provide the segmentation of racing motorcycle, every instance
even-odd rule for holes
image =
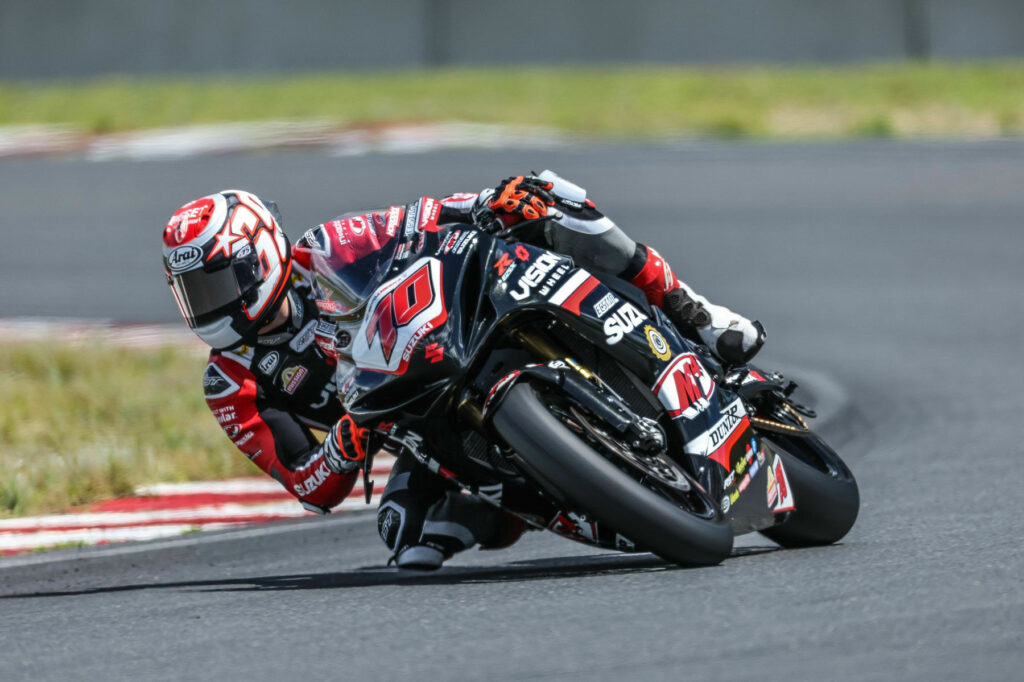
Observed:
[[[495,235],[466,224],[439,226],[427,218],[436,209],[426,197],[407,211],[395,250],[380,254],[371,277],[334,264],[326,253],[314,257],[314,273],[324,298],[321,310],[335,313],[331,341],[356,367],[339,380],[339,395],[347,412],[362,425],[387,431],[390,450],[402,449],[463,489],[522,518],[526,524],[602,548],[652,552],[679,565],[715,565],[730,555],[735,535],[757,531],[785,547],[830,544],[845,536],[857,517],[860,496],[853,476],[840,457],[807,426],[813,412],[791,400],[795,384],[752,365],[722,367],[704,346],[683,336],[658,308],[649,305],[642,292],[624,281],[578,269],[569,257],[515,239],[529,222]]]

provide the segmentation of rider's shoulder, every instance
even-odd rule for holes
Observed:
[[[228,397],[240,391],[245,381],[252,376],[249,367],[252,361],[253,349],[244,346],[230,351],[212,351],[203,374],[203,386],[205,398],[210,401]]]

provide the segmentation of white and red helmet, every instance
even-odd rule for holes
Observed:
[[[196,200],[184,205],[174,213],[163,232],[163,259],[167,279],[183,316],[191,329],[204,341],[215,349],[229,349],[244,343],[253,343],[259,329],[267,324],[276,313],[289,288],[291,272],[290,245],[272,210],[253,194],[238,190],[225,190]]]

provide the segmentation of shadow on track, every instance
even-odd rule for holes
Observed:
[[[156,589],[179,589],[202,592],[313,590],[318,589],[360,588],[381,586],[478,584],[618,575],[646,572],[688,570],[651,554],[608,554],[595,556],[572,556],[520,561],[485,567],[469,567],[447,566],[435,572],[428,573],[383,567],[368,567],[346,572],[338,572],[170,582],[159,582],[57,591],[44,591],[0,596],[0,600],[90,595]],[[749,556],[777,551],[778,547],[747,547],[734,549],[732,557]]]

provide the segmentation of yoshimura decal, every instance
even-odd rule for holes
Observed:
[[[671,358],[672,354],[667,342],[662,334],[651,325],[646,325],[643,330],[652,353],[659,359],[663,361],[667,361]]]
[[[621,341],[625,334],[631,332],[649,318],[630,303],[625,303],[605,320],[603,329],[606,336],[606,344],[614,345]]]

